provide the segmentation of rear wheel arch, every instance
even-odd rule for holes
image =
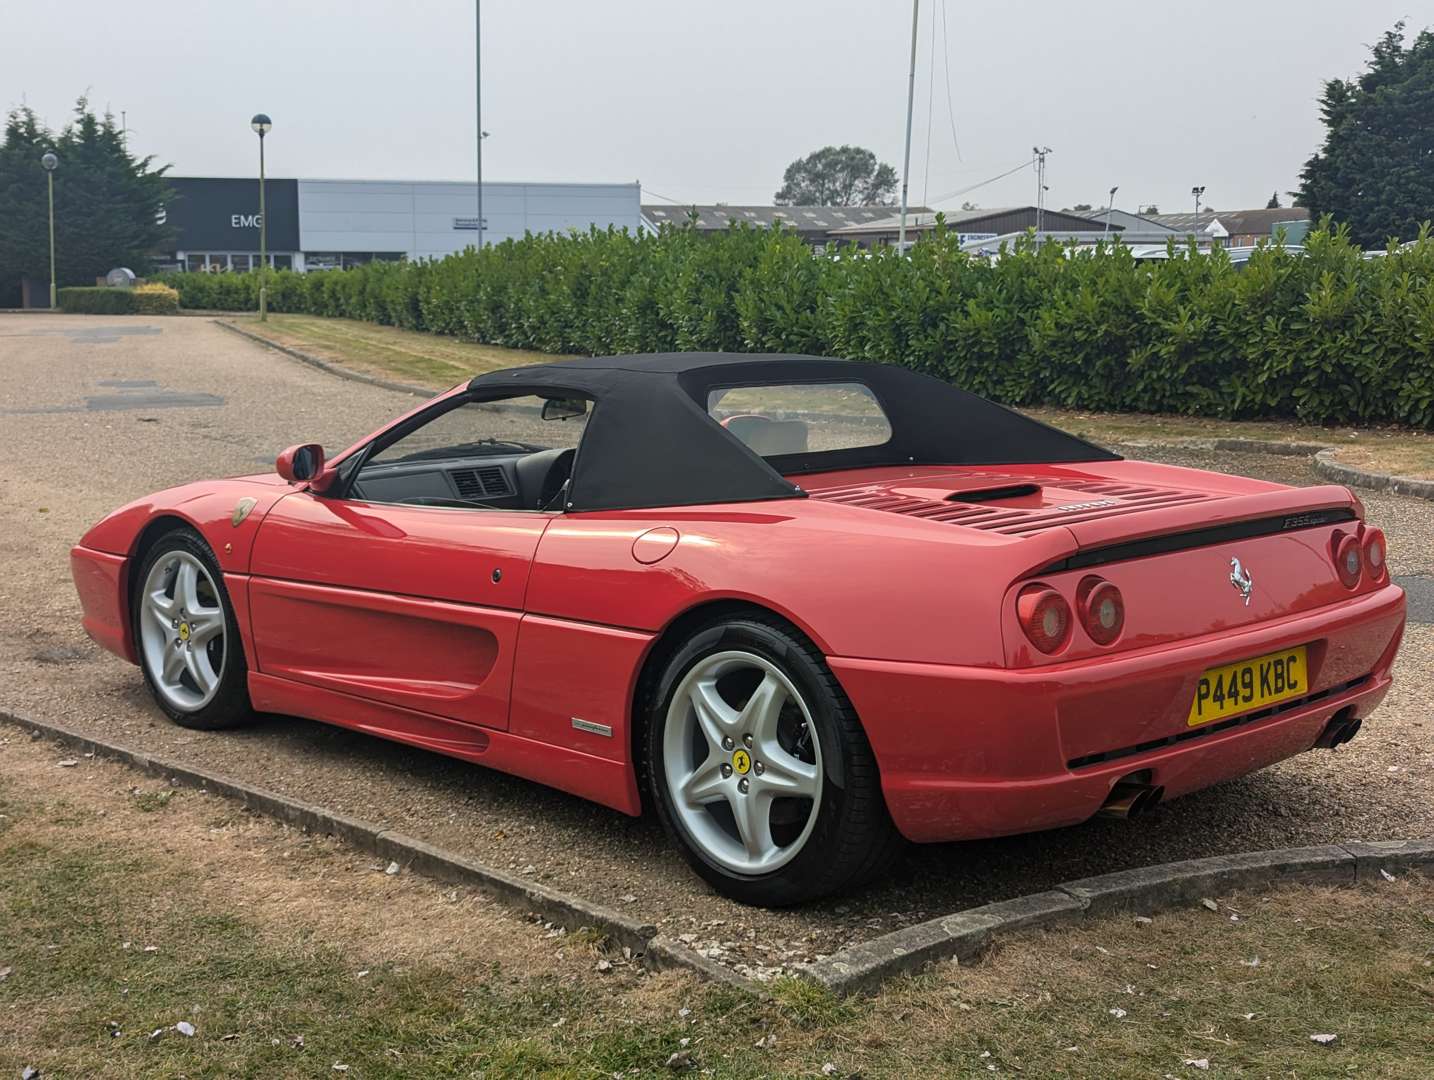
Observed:
[[[878,767],[862,723],[818,645],[792,621],[762,605],[741,601],[719,601],[695,606],[666,627],[646,656],[633,699],[633,760],[640,793],[696,872],[717,890],[744,903],[784,906],[858,886],[881,872],[900,851],[900,842],[886,810]],[[799,847],[769,870],[750,878],[721,851],[723,837],[695,824],[675,797],[671,764],[683,757],[668,738],[672,723],[681,723],[669,707],[674,695],[682,695],[689,673],[708,661],[766,668],[795,695],[811,732],[820,743],[814,760],[821,790],[803,835],[794,841],[773,837],[778,847],[795,842]],[[754,764],[754,777],[761,777],[763,759],[771,772],[782,755],[769,746]],[[724,766],[723,783],[748,791]],[[730,740],[719,751],[713,744],[706,757],[733,750]],[[735,790],[724,796],[735,809]],[[756,731],[757,747],[765,746],[763,734]],[[753,793],[766,781],[754,780]]]
[[[669,660],[702,627],[724,619],[748,616],[773,617],[788,621],[771,609],[748,601],[724,599],[706,601],[684,611],[668,622],[648,649],[640,667],[629,706],[630,716],[630,755],[635,768],[640,772],[645,757],[647,716],[650,697],[654,692]]]
[[[635,682],[630,705],[630,752],[635,772],[640,779],[646,766],[647,728],[652,696],[657,690],[662,676],[672,657],[705,628],[732,619],[750,618],[760,622],[774,623],[787,633],[806,643],[824,664],[826,649],[808,630],[781,612],[750,600],[724,598],[706,601],[685,610],[667,624],[647,651]],[[844,698],[845,694],[833,672],[831,678]],[[639,782],[639,795],[645,799]],[[865,728],[858,714],[857,721]]]

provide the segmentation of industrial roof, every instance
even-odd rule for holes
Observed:
[[[1035,215],[1038,209],[1033,205],[939,211],[948,227],[961,231],[983,231],[973,227],[985,222],[1025,213]],[[882,219],[856,224],[832,231],[836,236],[860,236],[883,233],[899,229],[900,215],[891,215],[888,210],[888,215]],[[1078,231],[1091,228],[1091,221],[1088,217],[1046,208],[1041,212],[1048,228],[1064,228]],[[907,229],[927,229],[934,226],[937,213],[922,207],[919,211],[907,211]],[[1114,230],[1121,227],[1117,224],[1113,224]]]
[[[761,227],[770,227],[778,223],[804,231],[825,231],[889,217],[893,212],[893,207],[877,205],[851,206],[794,206],[703,204],[643,204],[641,208],[644,217],[655,226],[694,224],[700,230],[722,230],[733,224],[742,222]],[[929,214],[926,207],[916,208]]]
[[[1220,211],[1211,209],[1201,211],[1199,217],[1199,227],[1204,230],[1217,220],[1230,235],[1272,235],[1276,224],[1309,220],[1309,210],[1300,206],[1265,209]],[[1195,226],[1195,215],[1191,213],[1157,214],[1147,215],[1158,223],[1174,229],[1185,231]]]

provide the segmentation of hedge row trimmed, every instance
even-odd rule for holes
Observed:
[[[161,283],[147,283],[130,288],[100,287],[66,287],[58,290],[58,302],[61,310],[68,313],[103,314],[177,314],[180,306],[179,293],[175,288]]]
[[[105,287],[63,287],[58,290],[57,298],[60,309],[67,313],[102,314],[129,314],[134,312],[133,299],[129,290]]]
[[[1005,403],[1242,417],[1295,417],[1312,422],[1390,422],[1434,429],[1434,241],[1426,232],[1411,247],[1367,260],[1342,231],[1312,233],[1302,255],[1266,248],[1237,270],[1223,252],[1200,254],[1172,245],[1167,260],[1138,261],[1121,245],[1093,254],[1022,242],[998,260],[971,259],[944,230],[919,242],[906,259],[889,249],[816,256],[792,233],[737,228],[717,237],[670,229],[658,237],[595,230],[586,234],[532,236],[430,263],[376,263],[346,271],[270,275],[270,310],[355,318],[518,348],[581,354],[681,350],[805,352],[908,365]],[[257,274],[169,275],[185,307],[251,311],[257,304]]]

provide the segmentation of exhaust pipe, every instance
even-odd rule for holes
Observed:
[[[1132,819],[1154,808],[1163,798],[1163,786],[1153,786],[1145,784],[1122,781],[1116,784],[1105,802],[1095,816],[1109,818]]]
[[[1352,740],[1362,728],[1362,720],[1351,716],[1347,710],[1343,710],[1331,719],[1316,741],[1315,746],[1319,748],[1334,749]]]

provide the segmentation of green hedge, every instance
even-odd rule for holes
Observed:
[[[133,314],[136,309],[131,290],[119,288],[101,287],[64,287],[59,289],[57,297],[60,309],[68,313],[99,314]]]
[[[902,258],[889,249],[816,256],[792,233],[736,228],[715,238],[679,228],[656,237],[595,230],[585,234],[532,236],[432,262],[371,264],[348,271],[270,274],[269,310],[349,317],[518,348],[581,354],[682,350],[806,352],[904,364],[1006,403],[1240,417],[1294,417],[1313,422],[1382,422],[1434,428],[1434,241],[1426,232],[1412,246],[1367,260],[1342,231],[1314,232],[1301,255],[1266,248],[1237,270],[1224,253],[1200,254],[1172,245],[1167,260],[1137,261],[1121,245],[1093,254],[1022,242],[998,260],[976,260],[960,252],[955,235],[940,230]],[[257,274],[180,274],[167,276],[186,307],[249,311],[257,306]]]
[[[101,287],[66,287],[58,290],[58,301],[61,310],[68,313],[99,314],[177,314],[180,306],[178,291],[172,286],[156,283],[147,283],[129,288]]]

